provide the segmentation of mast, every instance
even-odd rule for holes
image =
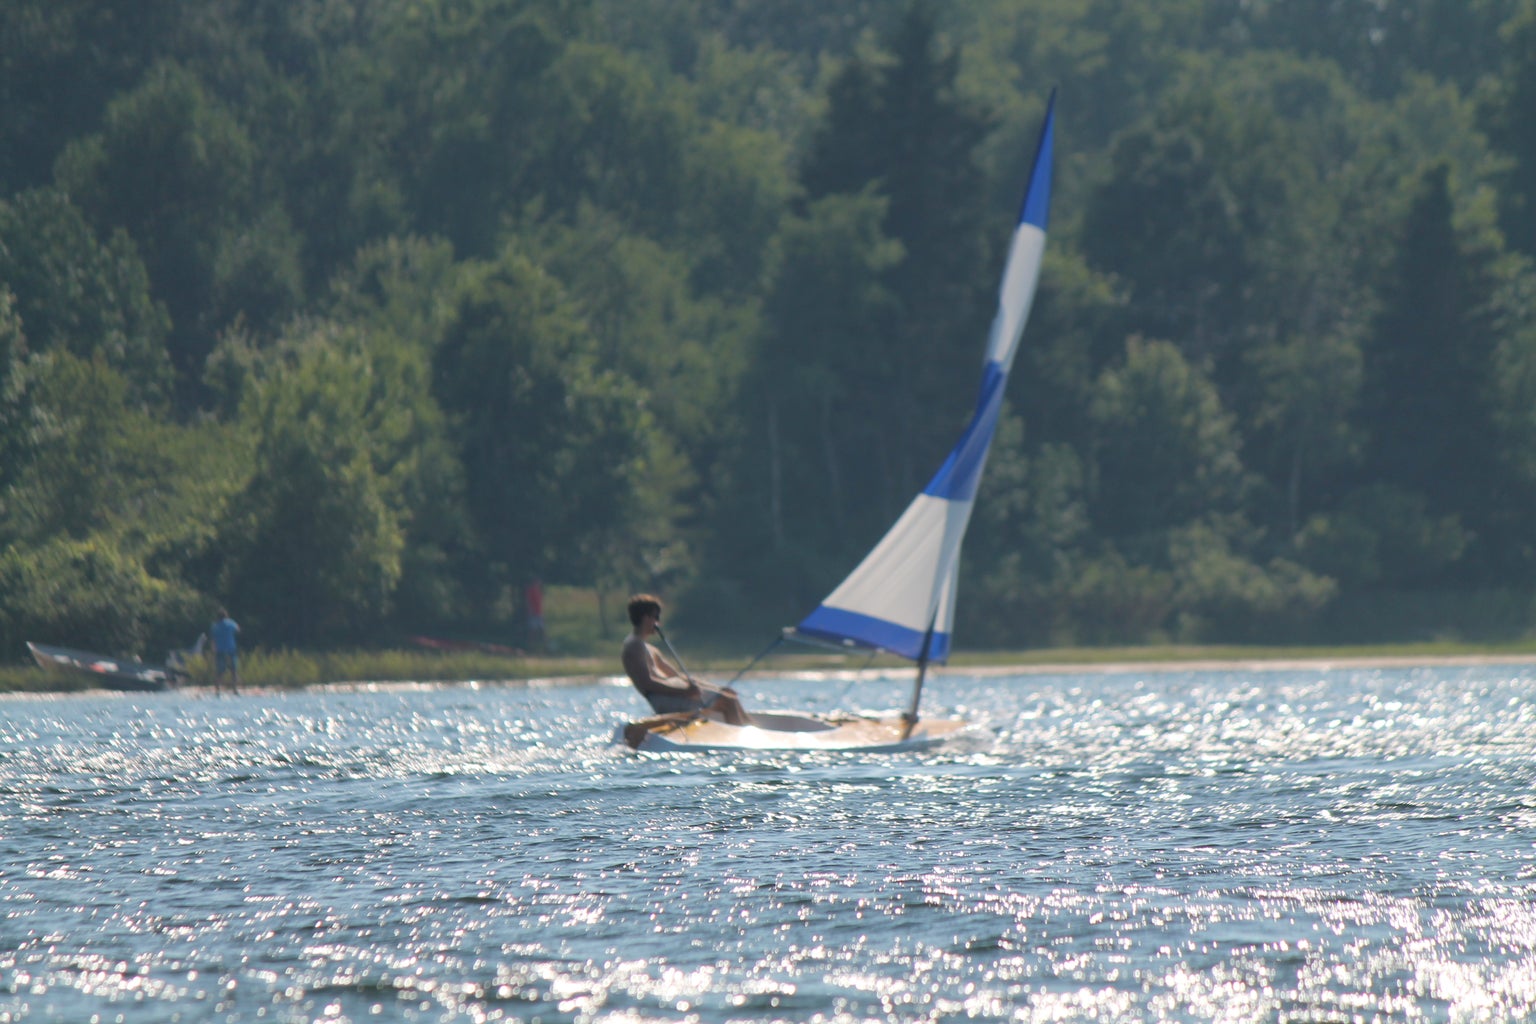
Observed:
[[[928,663],[946,663],[950,652],[961,547],[1003,404],[1006,385],[1037,286],[1045,246],[1052,175],[1055,95],[1052,91],[1023,202],[1008,248],[999,289],[997,310],[989,332],[979,394],[969,423],[939,470],[860,564],[794,630],[796,634],[887,652],[918,663],[918,680],[909,715],[914,720]]]
[[[928,665],[934,624],[931,622],[925,636],[922,649],[916,663],[917,668],[914,688],[909,708],[903,717],[904,723],[903,739],[909,737],[918,720],[918,710]]]

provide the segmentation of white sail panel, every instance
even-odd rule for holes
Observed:
[[[914,660],[921,656],[925,636],[933,620],[936,600],[935,580],[947,580],[957,572],[960,550],[973,502],[947,500],[920,494],[855,571],[797,628],[802,632],[828,639],[882,649]],[[943,660],[932,648],[940,644],[947,655],[947,636],[941,641],[936,632],[928,653],[931,659]]]
[[[1046,234],[1044,229],[1022,221],[1014,233],[999,295],[999,306],[992,324],[988,344],[987,361],[1000,367],[1005,374],[1009,372],[1031,308],[1045,248]]]
[[[1034,297],[1045,245],[1052,170],[1054,94],[1048,108],[1020,217],[1013,234],[999,289],[998,306],[990,330],[980,392],[970,423],[932,480],[865,559],[797,628],[798,632],[833,641],[885,650],[923,663],[948,659],[962,543],[1001,408],[1007,380]]]

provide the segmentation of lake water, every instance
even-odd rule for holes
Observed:
[[[929,711],[960,710],[989,726],[986,734],[937,750],[901,755],[641,755],[610,745],[613,726],[642,709],[638,696],[616,684],[355,689],[238,696],[88,694],[0,698],[0,1021],[92,1021],[1498,1021],[1536,1018],[1536,666],[1463,668],[1124,672],[1059,675],[936,675],[924,694]],[[905,698],[906,679],[752,681],[741,688],[752,706],[889,707]]]

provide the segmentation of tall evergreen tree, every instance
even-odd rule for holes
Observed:
[[[1498,433],[1492,375],[1498,330],[1493,318],[1495,285],[1488,257],[1465,246],[1455,229],[1448,166],[1439,165],[1426,172],[1410,209],[1380,315],[1365,347],[1362,408],[1368,438],[1366,476],[1424,497],[1430,514],[1464,513],[1464,522],[1477,533],[1507,496],[1507,482],[1497,466]],[[1491,569],[1498,558],[1485,551],[1485,568]]]
[[[982,348],[993,283],[991,254],[1007,227],[987,223],[985,178],[975,153],[991,126],[991,119],[958,89],[959,55],[940,41],[931,4],[918,0],[910,6],[887,42],[890,54],[882,62],[855,58],[831,84],[829,113],[802,169],[802,183],[811,199],[871,190],[888,200],[882,234],[903,246],[904,256],[885,273],[885,283],[900,304],[891,336],[882,340],[883,360],[897,369],[874,415],[879,429],[891,436],[899,453],[888,490],[908,494],[932,470],[965,406]]]

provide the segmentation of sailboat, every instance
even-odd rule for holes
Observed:
[[[732,725],[699,714],[660,715],[620,726],[615,739],[641,751],[720,749],[884,751],[924,747],[949,739],[969,724],[954,718],[924,719],[918,712],[928,667],[947,662],[950,650],[961,547],[1002,405],[1005,387],[1035,293],[1045,245],[1052,175],[1055,93],[1051,94],[1027,187],[1002,276],[998,304],[989,335],[979,396],[969,423],[937,473],[861,563],[798,626],[784,630],[779,641],[796,638],[837,647],[893,654],[916,664],[915,684],[906,712],[887,716],[752,713],[749,725]]]

